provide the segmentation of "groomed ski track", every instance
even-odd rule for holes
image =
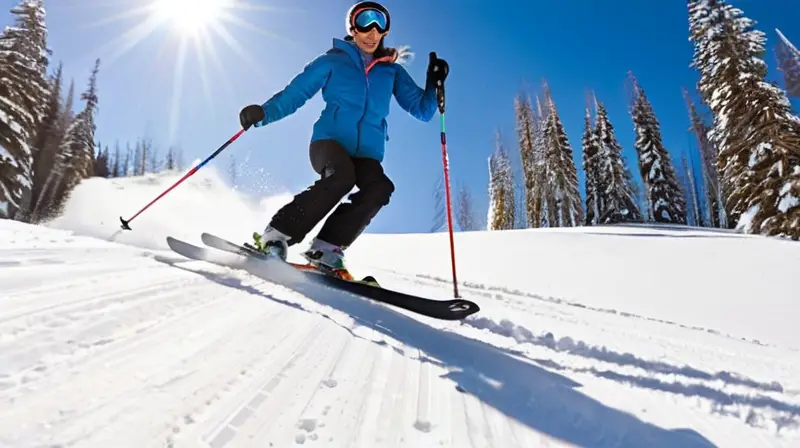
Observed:
[[[0,244],[0,447],[276,447],[299,446],[352,447],[495,447],[622,446],[626,447],[789,446],[798,439],[774,437],[774,422],[783,422],[794,431],[800,402],[777,383],[734,373],[725,376],[590,346],[545,335],[547,328],[529,328],[502,321],[491,308],[467,323],[439,322],[328,290],[306,295],[235,272],[170,254],[70,235],[66,232],[4,221]],[[777,351],[723,335],[543,300],[531,312],[529,299],[515,293],[464,287],[463,297],[496,302],[513,315],[536,314],[544,321],[581,326],[610,325],[611,332],[622,333],[620,321],[632,326],[622,337],[645,339],[667,352],[691,351],[695,357],[713,356],[743,368],[757,358],[760,371],[794,374]],[[452,285],[423,275],[410,277],[388,272],[376,273],[384,282],[446,297]],[[754,347],[758,354],[736,357],[738,347]],[[723,349],[702,348],[711,339]],[[647,333],[655,328],[666,338]]]

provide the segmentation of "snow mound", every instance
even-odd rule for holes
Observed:
[[[168,249],[165,240],[167,235],[199,243],[201,232],[215,232],[238,241],[248,239],[253,231],[260,231],[279,208],[291,200],[292,195],[288,193],[278,193],[264,198],[255,198],[233,189],[227,184],[213,167],[206,167],[199,171],[168,193],[130,223],[132,231],[121,230],[120,215],[126,220],[181,178],[184,173],[168,172],[121,178],[91,178],[79,183],[66,203],[63,215],[48,223],[49,227],[72,231],[77,234],[150,249]]]

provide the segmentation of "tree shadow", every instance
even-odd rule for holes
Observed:
[[[791,404],[763,395],[757,395],[753,396],[736,393],[730,393],[701,384],[687,384],[679,382],[668,382],[655,378],[637,375],[631,375],[613,371],[594,368],[574,368],[561,365],[551,360],[541,359],[531,359],[536,363],[557,371],[570,371],[578,373],[586,373],[599,377],[615,381],[626,385],[684,396],[689,398],[696,397],[706,399],[712,402],[716,413],[731,416],[744,421],[748,425],[757,427],[762,426],[761,419],[770,419],[778,432],[786,428],[793,429],[800,427],[800,405]],[[753,408],[773,411],[776,415],[757,414]]]
[[[712,381],[720,381],[728,385],[736,385],[771,392],[784,393],[784,388],[778,381],[764,382],[755,380],[739,374],[726,371],[720,371],[711,373],[686,365],[678,366],[663,362],[647,360],[630,353],[624,353],[615,351],[602,346],[595,346],[567,337],[556,339],[552,333],[537,335],[527,328],[505,319],[498,323],[488,318],[480,317],[466,321],[464,325],[514,339],[518,343],[525,343],[545,347],[556,352],[560,352],[621,366],[636,367],[652,373],[671,375],[678,375],[699,380]],[[510,353],[526,356],[521,350],[509,349]]]

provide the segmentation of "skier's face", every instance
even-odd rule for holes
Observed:
[[[387,33],[381,33],[377,31],[378,30],[374,28],[367,32],[361,32],[355,31],[353,38],[358,47],[366,54],[373,54],[378,47],[381,40]]]

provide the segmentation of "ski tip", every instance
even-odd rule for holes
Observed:
[[[450,302],[448,307],[450,311],[456,319],[460,320],[477,313],[481,310],[477,303],[468,300],[460,299],[455,299]]]

